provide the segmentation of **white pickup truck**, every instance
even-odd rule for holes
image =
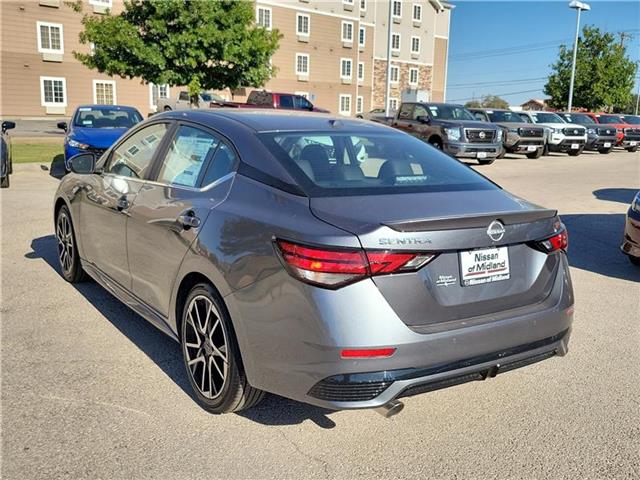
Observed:
[[[189,92],[186,90],[181,90],[175,98],[159,98],[157,104],[157,112],[176,110],[185,110],[193,108],[210,108],[213,106],[225,105],[226,100],[213,92],[200,92],[198,100],[198,106],[192,106],[190,101]]]

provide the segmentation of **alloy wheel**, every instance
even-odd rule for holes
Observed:
[[[219,312],[213,303],[207,296],[199,295],[192,299],[188,307],[185,320],[186,324],[184,343],[185,356],[188,369],[194,383],[200,392],[205,398],[214,399],[220,395],[227,381],[229,364],[227,335]]]
[[[64,212],[59,214],[56,227],[56,234],[58,245],[58,256],[61,267],[66,274],[68,274],[72,271],[74,259],[75,248],[72,230],[70,221],[66,213]]]

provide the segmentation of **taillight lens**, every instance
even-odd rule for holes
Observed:
[[[554,252],[560,250],[566,251],[568,248],[568,234],[566,229],[563,230],[544,240],[538,241],[537,244],[544,252],[549,253]]]
[[[365,251],[361,249],[350,249],[308,246],[278,239],[275,243],[285,266],[290,274],[302,281],[322,287],[335,289],[370,276],[415,271],[434,259],[437,254],[383,251]]]

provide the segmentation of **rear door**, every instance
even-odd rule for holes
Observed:
[[[410,103],[402,103],[400,109],[392,123],[394,127],[407,133],[412,133],[413,129],[413,116],[414,104]]]
[[[127,245],[133,292],[148,305],[166,317],[168,313],[170,293],[180,265],[187,251],[198,235],[212,209],[226,198],[237,163],[237,156],[231,145],[209,130],[186,123],[180,123],[164,154],[158,159],[154,168],[153,181],[146,182],[139,191],[130,212],[130,218],[127,227]]]

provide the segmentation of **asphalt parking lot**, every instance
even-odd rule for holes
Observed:
[[[625,212],[640,183],[640,155],[621,151],[608,155],[586,153],[578,157],[556,155],[535,160],[512,156],[477,169],[515,194],[560,211],[570,233],[570,261],[576,297],[576,315],[569,354],[487,380],[406,399],[404,412],[388,420],[371,411],[332,412],[272,396],[252,411],[216,417],[202,411],[191,398],[178,346],[92,282],[73,287],[58,275],[51,209],[57,180],[37,165],[18,165],[10,189],[1,191],[2,339],[2,479],[103,478],[519,478],[640,478],[640,269],[633,267],[619,250]]]

